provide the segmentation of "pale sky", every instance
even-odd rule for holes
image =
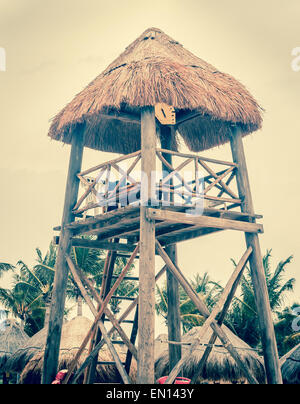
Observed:
[[[265,109],[263,129],[245,139],[245,148],[256,213],[265,215],[263,221],[265,232],[260,238],[263,254],[267,248],[273,248],[274,264],[292,254],[295,258],[288,269],[287,276],[297,278],[296,291],[291,300],[300,300],[300,263],[299,236],[300,218],[297,212],[300,204],[299,162],[300,108],[300,73],[292,70],[292,50],[300,45],[300,0],[175,0],[145,1],[127,0],[110,2],[99,0],[0,0],[0,47],[6,50],[6,72],[0,71],[0,127],[1,131],[0,150],[1,227],[0,234],[0,261],[15,263],[21,258],[29,264],[33,264],[37,245],[45,252],[54,234],[52,229],[61,219],[69,153],[69,147],[47,138],[50,119],[58,112],[148,27],[158,27],[195,54],[221,70],[232,75],[243,83]],[[244,235],[238,232],[228,231],[179,244],[179,265],[187,277],[208,271],[212,278],[225,284],[232,269],[230,258],[239,259],[245,250]],[[112,155],[86,149],[83,167],[89,167],[109,159]],[[222,159],[231,159],[229,144],[200,154]],[[1,284],[9,284],[5,279]]]

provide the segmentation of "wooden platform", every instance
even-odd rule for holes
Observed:
[[[253,222],[263,216],[255,215],[254,216],[237,211],[211,208],[205,208],[202,215],[192,214],[193,210],[189,207],[161,207],[157,208],[148,207],[147,212],[147,217],[151,220],[155,220],[156,239],[164,246],[195,238],[215,232],[225,230],[236,230],[251,233],[263,233],[263,226]],[[140,206],[128,206],[112,211],[84,219],[80,219],[65,226],[72,231],[72,243],[77,246],[107,249],[114,249],[125,252],[130,252],[134,249],[134,245],[139,241],[140,221]],[[109,241],[115,237],[126,241],[112,247]],[[76,237],[85,235],[96,235],[98,240],[88,240]],[[53,229],[59,231],[61,227],[57,227]],[[58,237],[56,237],[56,243],[58,243]]]

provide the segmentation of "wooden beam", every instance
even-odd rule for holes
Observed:
[[[133,322],[131,334],[130,341],[133,345],[135,344],[138,331],[138,305],[137,307]],[[130,370],[132,359],[132,353],[129,349],[127,352],[125,363],[125,369],[129,375],[130,372]]]
[[[264,355],[267,378],[269,384],[282,384],[282,378],[275,335],[269,298],[262,258],[258,235],[254,233],[246,232],[245,237],[247,246],[252,247],[253,252],[249,261],[250,265],[259,322],[260,326],[262,343]],[[233,160],[238,166],[237,175],[236,174],[239,197],[243,200],[241,207],[243,212],[253,215],[254,211],[246,161],[242,138],[242,133],[240,128],[236,127],[232,129],[231,144],[231,148]]]
[[[84,371],[86,367],[90,364],[94,357],[98,355],[99,350],[102,348],[106,341],[102,340],[101,340],[97,346],[94,349],[81,366],[77,371],[72,380],[72,383],[75,384],[81,375]],[[126,309],[119,319],[117,320],[119,324],[127,318],[134,308],[138,305],[139,297],[137,297]],[[155,282],[157,282],[166,271],[167,267],[165,266],[156,274],[155,278]],[[115,329],[114,325],[108,332],[108,336],[111,336]]]
[[[147,215],[148,219],[155,220],[165,220],[173,222],[202,226],[204,228],[229,229],[234,230],[245,231],[253,233],[263,233],[263,226],[259,224],[246,222],[242,221],[219,218],[211,217],[207,216],[189,215],[185,213],[175,212],[164,210],[148,208]]]
[[[65,227],[72,230],[74,230],[78,229],[82,227],[95,225],[96,224],[101,222],[102,226],[106,224],[110,219],[114,219],[113,220],[118,217],[119,221],[120,220],[129,214],[137,214],[139,217],[139,207],[135,206],[126,206],[128,207],[124,207],[94,216],[81,220],[77,220],[70,223]],[[57,226],[54,230],[60,230]]]
[[[224,321],[229,308],[234,297],[238,286],[240,282],[245,268],[249,258],[249,255],[244,261],[242,256],[242,259],[240,262],[243,260],[243,266],[233,285],[221,312],[218,318],[217,322],[220,327]],[[198,378],[202,373],[205,365],[212,350],[217,338],[217,335],[214,331],[205,350],[194,375],[193,374],[192,384],[195,384],[197,382]]]
[[[92,327],[89,331],[84,341],[87,343],[91,336],[94,328],[97,323],[100,330],[104,340],[115,362],[122,379],[125,384],[131,384],[131,381],[125,370],[117,353],[109,337],[105,327],[103,323],[100,319],[99,313],[94,306],[86,290],[85,289],[77,272],[74,263],[68,255],[67,260],[68,264],[72,273],[73,278],[77,285],[81,293],[89,307],[95,318],[95,322]],[[77,353],[68,370],[68,373],[66,377],[63,382],[63,384],[67,384],[70,378],[79,358],[79,354],[81,354],[86,345],[82,344]]]
[[[190,154],[173,151],[165,149],[161,149],[157,148],[157,152],[163,153],[167,153],[171,154],[175,156],[181,157],[192,158],[198,158],[199,160],[208,162],[216,164],[232,166],[236,167],[237,165],[236,163],[232,162],[224,161],[210,158],[196,155],[197,154]]]
[[[217,232],[224,231],[224,229],[205,228],[196,226],[190,226],[189,228],[178,230],[173,231],[167,234],[160,236],[157,237],[157,240],[164,246],[185,241],[204,236]]]
[[[132,253],[136,247],[137,246],[133,244],[123,243],[114,243],[96,240],[93,240],[81,238],[77,238],[73,237],[75,238],[71,238],[71,245],[75,247],[88,248],[106,250],[123,252],[126,253]],[[57,245],[59,244],[60,237],[58,236],[54,236],[53,241],[54,244]]]
[[[83,176],[91,173],[92,172],[96,171],[106,166],[108,166],[112,164],[113,163],[115,164],[120,162],[134,157],[140,154],[141,152],[139,149],[138,151],[128,154],[120,156],[121,157],[116,158],[100,164],[98,165],[83,171],[78,174],[78,175]]]
[[[172,341],[181,342],[181,321],[180,310],[179,287],[177,280],[173,275],[171,271],[167,270],[167,293],[168,309],[167,316],[168,336],[168,340]],[[171,149],[172,144],[172,140],[175,136],[174,127],[160,126],[160,132],[161,145],[162,149]],[[182,353],[181,350],[181,345],[177,345],[169,344],[169,371],[178,363],[181,358]],[[165,174],[169,171],[169,167],[172,166],[172,154],[168,153],[162,153],[162,158],[168,163],[167,167],[162,161],[162,172],[166,175],[163,181],[163,183],[168,181],[168,185],[172,186],[173,182],[170,176]],[[176,244],[165,246],[165,251],[171,259],[173,263],[177,264],[177,248]],[[169,196],[163,193],[162,198],[166,200],[170,199],[170,203],[174,201],[174,193]],[[156,238],[158,233],[158,225],[156,225]],[[196,159],[191,158],[186,161],[192,161]],[[180,166],[176,168],[179,170]]]
[[[103,214],[101,218],[97,221],[91,222],[93,223],[82,224],[76,227],[72,224],[67,227],[72,230],[73,237],[75,235],[86,234],[86,235],[95,233],[99,229],[103,229],[107,230],[110,227],[116,226],[117,227],[123,225],[131,224],[134,218],[135,219],[139,220],[139,211],[134,209],[124,212],[122,214],[118,214],[112,215],[106,218],[105,215],[107,214]]]
[[[166,264],[186,292],[189,297],[199,311],[201,315],[207,318],[210,316],[210,312],[206,306],[191,286],[177,266],[175,266],[167,255],[158,241],[156,241],[156,247],[159,253]],[[246,378],[251,383],[255,383],[255,378],[251,378],[251,374],[245,366],[239,354],[233,345],[232,345],[224,331],[220,328],[214,319],[211,323],[211,327],[218,337],[226,349],[230,354],[244,373]]]
[[[234,199],[238,199],[234,192],[232,192],[230,188],[221,180],[220,181],[218,175],[203,161],[200,158],[199,160],[199,164],[211,175],[217,180],[219,180],[219,183],[222,187],[224,189],[225,189],[228,194]]]
[[[119,321],[116,318],[108,307],[107,307],[104,312],[106,315],[108,319],[112,324],[113,326],[112,330],[116,330],[119,334],[122,340],[132,354],[135,359],[137,360],[137,351],[135,347],[128,338],[126,334],[120,326],[120,322],[122,322],[122,317]],[[78,274],[81,281],[88,287],[97,303],[101,306],[103,302],[103,301],[98,294],[96,290],[92,284],[86,277],[79,269],[80,268],[76,268],[76,270]],[[111,334],[111,329],[108,334],[109,337]]]
[[[198,335],[195,338],[190,348],[186,352],[182,358],[171,371],[167,380],[164,384],[171,384],[175,379],[183,367],[190,359],[194,351],[199,345],[202,341],[203,337],[213,322],[215,322],[215,318],[222,309],[229,295],[236,280],[246,264],[250,255],[252,252],[252,248],[248,248],[246,252],[239,263],[236,267],[234,271],[215,306],[213,307],[212,311],[199,331]],[[249,372],[250,378],[253,384],[258,384],[254,376],[247,370],[247,374]]]
[[[148,201],[151,197],[152,191],[151,176],[155,171],[156,141],[156,132],[155,113],[153,107],[142,109],[141,116],[141,136],[142,154],[141,169],[144,176],[144,181],[142,181],[141,196],[140,219],[140,248],[139,271],[139,317],[138,321],[139,325],[138,338],[138,359],[137,384],[154,384],[154,340],[155,336],[154,332],[155,322],[155,221],[148,218],[146,213],[148,208]]]
[[[57,253],[55,277],[51,303],[49,323],[45,347],[43,368],[42,377],[42,384],[51,384],[57,374],[59,354],[60,342],[65,303],[66,291],[68,276],[68,266],[65,259],[65,255],[69,253],[71,245],[70,241],[71,235],[70,231],[65,228],[66,224],[72,222],[75,218],[72,212],[73,207],[76,203],[78,197],[79,181],[77,175],[81,169],[84,146],[84,125],[72,136],[71,148],[68,172],[62,220],[62,228],[60,242]]]
[[[117,257],[116,251],[109,250],[106,257],[103,273],[100,294],[98,304],[98,311],[100,310],[102,303],[103,299],[108,293],[111,286],[112,278],[115,264]],[[96,378],[96,372],[97,362],[98,358],[95,358],[90,365],[85,374],[84,384],[93,384]],[[98,327],[90,343],[89,352],[90,353],[100,340],[102,336],[101,332]],[[119,244],[119,239],[114,239],[110,244]],[[100,321],[104,322],[105,320],[105,311]]]

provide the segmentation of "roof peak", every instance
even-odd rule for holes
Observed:
[[[262,120],[260,107],[245,87],[231,76],[220,71],[185,48],[178,42],[158,28],[150,27],[126,48],[121,55],[117,58],[64,108],[53,120],[49,134],[53,138],[69,143],[77,125],[85,122],[86,146],[100,150],[129,153],[140,149],[140,134],[139,127],[131,124],[111,121],[101,116],[101,112],[111,110],[139,114],[142,107],[162,103],[175,107],[178,116],[189,111],[195,111],[199,113],[198,119],[180,125],[180,132],[190,150],[197,152],[227,142],[231,133],[230,124],[239,124],[245,134],[252,132],[260,128]]]

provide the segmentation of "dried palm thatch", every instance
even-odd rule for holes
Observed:
[[[16,372],[20,373],[24,368],[29,360],[37,353],[41,351],[45,345],[47,334],[47,330],[45,327],[29,339],[27,341],[24,345],[17,350],[15,352],[7,361],[5,365],[5,370],[9,372]]]
[[[17,352],[9,362],[6,370],[12,370],[20,372],[20,384],[40,384],[43,366],[44,349],[47,335],[47,330],[43,329],[29,340],[25,347]],[[62,332],[59,359],[58,370],[67,369],[74,358],[81,344],[92,324],[92,321],[82,316],[79,316],[64,324],[62,328]],[[107,383],[120,382],[120,376],[114,364],[97,366],[96,382]],[[104,349],[100,351],[99,361],[112,361],[111,353]],[[136,375],[136,362],[132,362],[130,377],[135,380]],[[80,366],[86,358],[88,352],[85,350],[77,365]],[[120,349],[119,355],[121,360],[125,362],[126,352]]]
[[[202,373],[198,378],[196,383],[210,382],[225,383],[245,383],[246,380],[242,372],[225,348],[221,347],[213,347]],[[265,373],[263,363],[259,356],[243,341],[230,331],[224,324],[222,328],[231,342],[238,350],[241,357],[244,362],[251,370],[259,383],[265,383]],[[192,353],[189,361],[185,364],[180,375],[188,378],[193,379],[197,371],[201,359],[206,348],[205,346],[201,345]],[[155,367],[156,379],[168,375],[169,371],[168,344],[164,343],[165,349],[156,359]],[[182,342],[187,343],[191,343],[199,331],[201,327],[195,327],[182,337]],[[203,336],[202,344],[208,344],[212,334],[212,328]],[[184,344],[181,349],[183,354],[186,352],[187,348]],[[222,345],[218,338],[214,345]]]
[[[300,344],[299,344],[295,347],[280,359],[281,369],[284,384],[300,384]]]
[[[65,107],[54,119],[50,128],[49,137],[69,144],[78,127],[84,124],[85,132],[85,145],[91,148],[109,152],[130,153],[140,149],[140,124],[105,118],[102,114],[110,111],[130,113],[139,117],[140,108],[165,103],[174,107],[179,121],[188,112],[200,113],[197,117],[179,125],[178,130],[189,149],[196,152],[220,145],[228,141],[232,124],[238,124],[245,135],[259,129],[262,123],[261,108],[244,86],[231,76],[220,71],[194,55],[159,29],[149,28],[138,38],[112,63]]]
[[[28,335],[24,331],[20,324],[16,320],[12,319],[5,319],[0,325],[0,371],[4,368],[7,361],[14,353],[16,351],[24,345],[29,339]]]
[[[43,360],[44,352],[42,351],[31,358],[20,375],[20,384],[40,384],[42,375],[43,365]],[[115,365],[99,365],[97,366],[95,383],[121,383],[122,380]],[[59,359],[59,370],[68,369],[75,356],[78,348],[72,348],[70,349],[61,349]],[[99,361],[112,362],[112,356],[108,350],[100,350]],[[134,382],[136,378],[136,370],[137,368],[135,360],[132,363],[130,374],[131,380]],[[74,370],[75,372],[82,364],[88,355],[86,351],[81,357]],[[126,355],[125,352],[118,352],[122,362],[125,362]],[[80,385],[83,380],[83,375],[78,381]]]

